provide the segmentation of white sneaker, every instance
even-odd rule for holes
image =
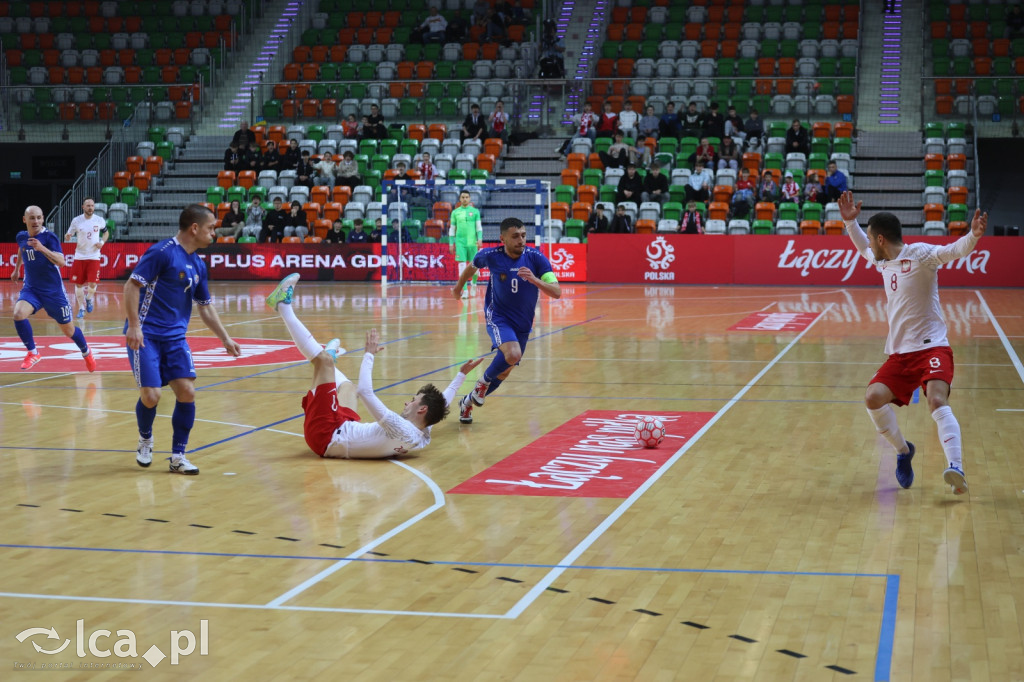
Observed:
[[[184,454],[176,454],[169,458],[170,462],[169,468],[171,472],[189,475],[198,475],[200,469],[189,461]]]
[[[149,467],[152,461],[153,443],[153,438],[144,438],[140,436],[138,443],[136,460],[140,467]]]
[[[340,339],[336,338],[328,342],[324,349],[332,358],[336,362],[339,355],[344,355],[347,351],[341,345]]]
[[[467,286],[463,288],[461,296],[462,299],[468,299],[469,297],[469,287]]]
[[[478,380],[473,390],[469,395],[469,397],[476,406],[483,406],[489,385],[481,380]]]

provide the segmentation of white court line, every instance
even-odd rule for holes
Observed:
[[[997,408],[996,411],[999,412],[1024,412],[1024,409],[1004,408]]]
[[[70,372],[66,373],[46,376],[33,379],[0,386],[0,389],[8,388],[33,383],[48,380],[48,379],[61,378],[77,374],[77,372]]]
[[[378,546],[408,528],[446,504],[444,495],[436,483],[424,474],[400,461],[389,460],[393,463],[406,469],[424,481],[434,495],[434,504],[384,534],[351,553],[342,560],[337,561],[328,568],[313,576],[294,588],[267,603],[266,607],[279,607],[287,601],[326,578],[350,563],[355,559]]]
[[[88,407],[79,407],[62,405],[42,404],[34,404],[38,407],[43,408],[62,409],[78,411],[97,412],[130,415],[136,415],[135,411],[118,410],[108,409],[100,409]],[[240,424],[215,420],[204,419],[196,417],[194,421],[199,422],[223,425],[249,429],[254,429],[259,427],[252,425]],[[0,402],[0,405],[13,405],[22,406],[23,402]],[[165,415],[157,414],[156,418],[165,418],[170,419],[173,415]]]
[[[778,301],[774,301],[770,303],[761,308],[759,312],[763,312],[774,306],[778,304]]]
[[[399,610],[362,609],[304,606],[281,606],[271,607],[266,605],[252,604],[137,599],[63,595],[53,595],[26,593],[0,592],[0,598],[17,598],[88,602],[157,605],[215,608],[248,609],[311,612],[349,613],[379,615],[394,615],[463,618],[504,619],[504,615],[448,612],[405,611]]]
[[[1022,382],[1024,382],[1024,365],[1014,350],[979,289],[974,291],[981,303],[982,308],[988,316],[990,321],[1002,342],[1003,345]]]
[[[724,415],[792,348],[809,332],[818,321],[824,319],[826,314],[835,304],[829,304],[818,317],[814,320],[764,367],[738,392],[686,443],[675,452],[657,471],[623,502],[583,540],[561,560],[557,562],[558,566],[550,571],[538,582],[504,615],[509,618],[514,619],[520,615],[568,568],[595,542],[637,501]]]

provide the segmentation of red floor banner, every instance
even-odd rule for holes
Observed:
[[[624,412],[609,410],[590,410],[574,418],[449,491],[449,494],[473,494],[618,498],[626,498],[653,475],[680,447],[713,417],[715,413],[681,412]],[[644,416],[655,416],[664,423],[668,435],[659,447],[645,450],[633,436],[637,420]]]

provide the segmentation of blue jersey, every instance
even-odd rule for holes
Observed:
[[[490,278],[485,297],[485,308],[489,315],[505,321],[519,333],[528,333],[532,327],[539,291],[537,286],[520,278],[517,274],[520,267],[528,267],[538,279],[553,269],[547,258],[536,249],[527,247],[519,258],[514,259],[507,255],[503,245],[478,251],[473,260],[473,266],[477,268],[490,268]]]
[[[26,243],[31,237],[27,231],[21,231],[16,235],[16,240],[24,267],[24,286],[32,290],[42,297],[59,294],[63,296],[65,292],[59,267]],[[55,234],[45,229],[35,236],[42,246],[56,253],[62,253],[61,243]]]
[[[153,244],[139,261],[130,278],[143,285],[140,293],[139,316],[144,336],[160,339],[184,338],[191,316],[193,300],[200,305],[209,305],[212,301],[208,289],[206,265],[196,253],[188,254],[175,237]]]

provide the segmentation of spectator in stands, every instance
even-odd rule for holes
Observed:
[[[744,128],[746,148],[750,150],[759,150],[762,146],[765,133],[763,122],[759,117],[759,113],[757,109],[751,109],[748,118],[744,124]]]
[[[784,175],[783,183],[780,189],[781,201],[790,202],[798,202],[801,195],[801,189],[796,181],[792,172],[787,170]]]
[[[717,154],[715,148],[710,142],[707,137],[702,137],[699,144],[688,160],[691,165],[695,165],[699,160],[708,170],[713,170],[716,166]]]
[[[827,176],[824,185],[825,201],[823,203],[836,202],[841,195],[848,190],[847,182],[845,174],[839,171],[835,161],[829,161],[826,168]]]
[[[488,42],[504,42],[507,38],[507,34],[505,21],[503,15],[495,9],[491,7],[486,16],[486,21],[485,40]]]
[[[508,9],[507,17],[509,25],[526,25],[528,19],[526,11],[522,6],[520,0],[511,0]]]
[[[283,228],[283,233],[285,237],[294,236],[304,240],[309,233],[309,227],[306,215],[300,203],[296,201],[291,203],[290,210],[286,217],[286,223]]]
[[[369,241],[375,243],[380,243],[383,235],[383,217],[377,217],[374,226],[369,235]]]
[[[370,241],[370,237],[364,230],[363,226],[364,224],[362,219],[355,219],[353,223],[353,228],[348,236],[347,243],[365,243]]]
[[[618,205],[610,225],[609,229],[611,233],[633,233],[633,226],[630,216],[626,211],[624,205]]]
[[[735,187],[731,202],[731,209],[735,218],[742,218],[748,214],[754,206],[756,202],[755,194],[756,184],[755,178],[751,178],[749,169],[745,167],[740,170]]]
[[[603,113],[599,116],[595,132],[597,137],[613,137],[615,132],[618,128],[618,116],[612,110],[611,103],[606,101],[603,106]]]
[[[240,129],[235,132],[230,143],[240,147],[243,143],[251,145],[256,145],[257,139],[255,132],[249,128],[249,121],[240,121]]]
[[[654,106],[647,105],[645,115],[640,118],[638,125],[638,135],[644,137],[658,139],[659,135],[659,119],[655,114]]]
[[[260,171],[269,170],[278,173],[281,169],[282,158],[277,148],[276,144],[272,139],[267,142],[267,151],[261,157],[259,167]]]
[[[263,208],[261,199],[258,195],[253,197],[249,206],[247,207],[245,217],[245,224],[242,229],[244,236],[248,237],[259,238],[261,232],[263,228],[263,221],[267,214],[266,210]],[[277,202],[281,201],[278,197]]]
[[[259,235],[259,242],[281,242],[285,235],[284,230],[288,223],[288,211],[284,208],[280,197],[275,197],[273,201],[273,208],[264,216],[262,228]]]
[[[1007,38],[1015,38],[1021,36],[1024,31],[1024,14],[1020,4],[1013,4],[1010,8],[1006,15],[1005,21],[1007,26],[1006,33]]]
[[[280,170],[296,170],[301,160],[301,156],[297,140],[291,139],[286,150],[281,155],[281,159]]]
[[[563,161],[571,146],[574,139],[581,138],[587,138],[593,141],[596,137],[596,126],[598,118],[592,111],[592,105],[587,101],[583,106],[583,110],[573,116],[574,134],[556,150]]]
[[[774,203],[778,202],[779,192],[779,188],[775,181],[771,170],[765,169],[758,187],[758,201]]]
[[[735,106],[729,105],[727,114],[725,120],[725,136],[732,137],[742,151],[746,136],[743,119],[737,114]]]
[[[618,128],[626,137],[630,137],[636,139],[638,136],[638,126],[640,118],[637,112],[634,111],[631,101],[625,101],[623,110],[618,114]]]
[[[719,110],[719,106],[717,102],[712,102],[708,111],[703,114],[701,125],[702,125],[702,135],[708,137],[716,137],[720,139],[725,136],[725,119]]]
[[[296,184],[312,188],[314,184],[313,179],[315,175],[315,170],[310,160],[310,154],[308,149],[302,149],[299,163],[296,169],[297,173]]]
[[[704,234],[703,218],[702,214],[697,208],[695,200],[688,200],[685,211],[681,217],[678,230],[681,234]]]
[[[224,216],[220,227],[215,230],[217,237],[232,237],[236,239],[241,235],[243,227],[245,223],[245,217],[243,213],[238,200],[233,200],[228,211]]]
[[[624,137],[622,131],[617,131],[614,135],[614,141],[609,147],[607,151],[597,152],[605,168],[620,168],[625,167],[629,164],[635,164],[637,159],[634,148],[624,142]]]
[[[351,139],[358,140],[360,136],[360,124],[357,120],[355,114],[350,113],[342,123],[342,132],[345,139]]]
[[[338,244],[342,244],[347,242],[346,235],[343,229],[343,224],[340,220],[336,220],[332,223],[332,227],[327,232],[323,239],[323,243]],[[361,228],[362,222],[360,218],[359,223]]]
[[[420,175],[420,179],[425,180],[433,180],[437,175],[437,168],[432,162],[431,157],[429,152],[422,152],[420,161],[417,165],[417,170]]]
[[[588,235],[594,233],[608,233],[610,229],[608,217],[604,213],[604,205],[598,204],[588,220],[586,227],[586,232]]]
[[[437,6],[430,6],[428,15],[420,25],[412,31],[412,40],[418,39],[424,44],[433,42],[444,43],[446,36],[447,20],[439,12]]]
[[[713,180],[710,170],[706,169],[702,160],[697,159],[695,163],[693,172],[690,175],[685,188],[685,193],[687,200],[706,202],[709,198]]]
[[[541,45],[541,58],[539,64],[539,77],[547,79],[564,78],[565,74],[564,58],[565,46],[564,38],[558,35],[557,25],[553,19],[547,19],[543,25],[543,33]]]
[[[652,147],[648,147],[646,143],[647,138],[641,135],[636,141],[634,149],[634,154],[638,164],[638,166],[645,168],[649,167],[653,159]]]
[[[739,164],[741,157],[740,150],[731,137],[727,135],[722,140],[721,146],[718,152],[717,170],[727,169],[738,170]]]
[[[224,154],[224,170],[228,171],[237,172],[245,169],[242,163],[242,161],[238,146],[233,140]]]
[[[330,153],[324,153],[319,161],[313,165],[315,171],[314,184],[318,185],[334,187],[336,183],[337,171],[338,164],[335,163],[333,157]]]
[[[488,123],[492,132],[494,137],[500,138],[503,142],[507,144],[507,126],[509,119],[508,115],[505,111],[503,101],[499,100],[495,103],[495,107],[488,118]]]
[[[682,137],[700,137],[702,130],[702,115],[698,112],[696,102],[692,101],[688,105],[687,110],[681,114],[680,118],[681,134]]]
[[[407,244],[413,242],[412,237],[407,228],[397,219],[393,219],[391,222],[391,227],[388,233],[388,241],[391,243],[398,243],[400,240],[403,244]]]
[[[474,103],[471,107],[471,111],[464,120],[460,134],[460,138],[463,142],[467,139],[483,140],[486,136],[486,121],[480,111],[479,105]]]
[[[336,183],[353,189],[362,183],[362,179],[359,173],[358,163],[354,159],[354,155],[349,148],[343,154],[341,162],[337,164],[335,171]]]
[[[812,170],[808,174],[803,193],[803,202],[814,202],[823,203],[825,195],[824,187],[821,182],[817,171]]]
[[[490,3],[485,0],[476,0],[472,7],[473,12],[472,19],[474,23],[478,22],[486,17],[487,13],[490,8]]]
[[[794,119],[791,124],[791,128],[786,131],[786,153],[803,153],[806,157],[810,152],[809,140],[807,130],[803,128],[799,119]]]
[[[626,167],[626,173],[620,178],[616,193],[616,203],[627,202],[641,203],[641,199],[644,188],[644,182],[642,177],[637,173],[637,169],[635,163],[629,162]]]
[[[663,204],[667,201],[669,188],[667,176],[661,173],[661,165],[657,163],[653,163],[649,171],[644,179],[644,188],[641,197],[643,202],[656,202],[659,204]]]
[[[374,139],[378,140],[388,138],[388,133],[387,128],[384,124],[384,120],[377,105],[371,103],[371,114],[363,119],[362,125],[363,131],[363,139]]]
[[[469,28],[469,23],[462,14],[462,9],[456,8],[446,29],[446,42],[462,43],[465,42]]]
[[[679,138],[681,132],[679,115],[676,113],[674,103],[669,102],[666,108],[666,112],[660,117],[659,126],[659,138],[669,138],[671,137]]]
[[[241,170],[250,170],[258,172],[262,162],[262,154],[259,145],[250,145],[246,143],[242,143],[239,147],[239,154],[245,167]]]

